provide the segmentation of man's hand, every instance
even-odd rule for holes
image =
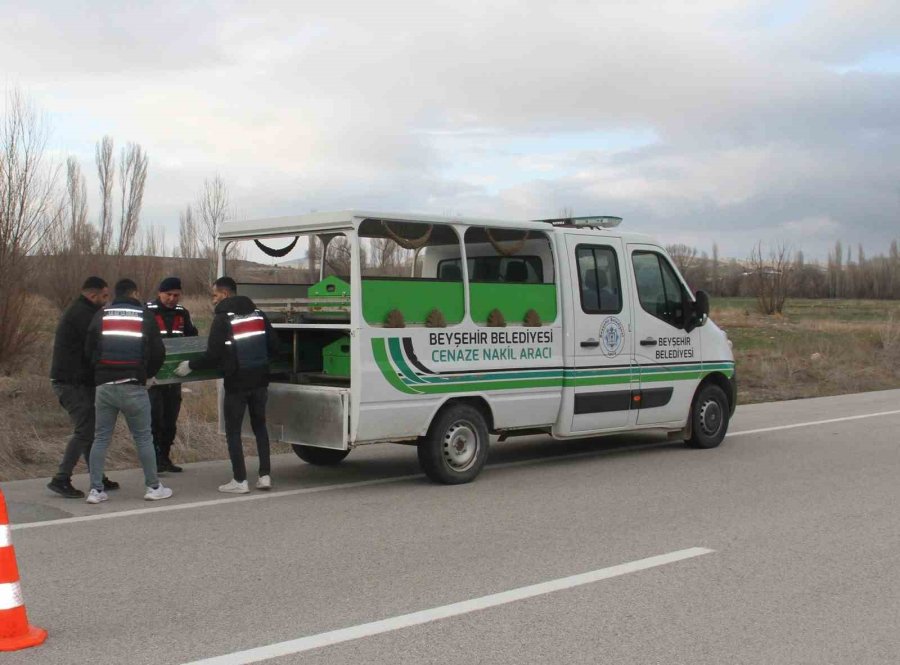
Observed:
[[[189,361],[185,360],[180,363],[174,371],[174,374],[180,377],[185,377],[189,375],[192,371],[189,365]]]
[[[153,386],[157,385],[157,380],[154,378],[148,378],[146,382],[146,387],[149,388],[153,387]]]

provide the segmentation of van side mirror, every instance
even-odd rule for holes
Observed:
[[[702,290],[697,290],[694,301],[687,300],[685,330],[689,332],[696,328],[705,324],[708,319],[710,303],[708,293]]]

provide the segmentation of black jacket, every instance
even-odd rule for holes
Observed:
[[[100,308],[83,296],[79,296],[63,313],[56,328],[50,374],[51,379],[60,382],[81,385],[93,385],[92,367],[89,356],[85,356],[85,342],[89,326],[95,314]]]
[[[173,338],[198,336],[198,330],[193,324],[189,311],[181,305],[171,308],[165,306],[157,299],[147,304],[147,307],[154,316],[162,318],[166,330],[160,329],[161,334],[165,338]],[[175,335],[172,332],[176,317],[180,315],[183,319],[183,335]]]
[[[229,313],[240,315],[251,314],[256,308],[252,300],[245,296],[237,295],[223,300],[216,306],[210,330],[207,348],[203,355],[190,361],[191,370],[217,369],[223,372],[225,392],[239,392],[268,386],[268,368],[239,368],[232,337]],[[274,357],[279,349],[277,336],[267,317],[263,314],[266,332],[266,341],[269,357]]]
[[[143,363],[139,368],[107,366],[99,364],[103,310],[97,311],[92,320],[88,330],[84,348],[93,370],[94,386],[126,379],[133,379],[144,385],[147,379],[155,376],[163,365],[166,353],[155,317],[137,300],[132,298],[116,298],[108,307],[119,305],[130,305],[144,310],[143,323]]]

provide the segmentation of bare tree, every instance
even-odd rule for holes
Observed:
[[[86,275],[96,271],[102,261],[93,255],[97,242],[96,229],[88,220],[86,185],[77,159],[71,156],[67,161],[67,186],[58,206],[63,213],[45,236],[36,255],[40,260],[40,266],[32,287],[62,310],[77,294],[79,286]]]
[[[667,251],[675,263],[680,272],[685,275],[693,269],[698,263],[697,249],[684,244],[679,243],[665,246]]]
[[[45,156],[48,129],[34,107],[16,91],[8,95],[4,115],[0,120],[0,369],[9,372],[23,361],[24,353],[35,340],[37,332],[34,309],[31,305],[26,288],[30,264],[28,258],[40,245],[55,224],[59,224],[64,211],[57,195],[56,187],[59,171],[58,166],[46,163]]]
[[[369,244],[368,258],[371,262],[368,267],[373,268],[373,274],[409,276],[409,261],[402,265],[402,255],[405,251],[391,238],[383,237],[381,238],[372,238]]]
[[[140,215],[148,168],[148,157],[139,144],[130,144],[122,150],[119,172],[121,197],[122,195],[117,250],[117,256],[124,256],[131,248],[139,227]]]
[[[178,252],[180,257],[185,258],[195,258],[199,254],[197,225],[194,219],[192,206],[188,205],[183,212],[179,213],[179,241]]]
[[[749,261],[749,269],[746,275],[750,282],[751,293],[756,297],[758,310],[765,315],[782,314],[789,290],[791,286],[794,267],[788,247],[781,244],[775,246],[766,254],[763,249],[762,243],[758,243],[752,252]]]
[[[230,207],[228,191],[226,186],[220,175],[216,174],[213,178],[204,181],[204,187],[197,205],[199,219],[200,247],[204,255],[211,260],[215,259],[217,238],[221,225],[230,217]]]
[[[351,246],[348,238],[344,234],[339,234],[328,243],[323,253],[324,272],[326,276],[331,275],[346,277],[350,275],[351,265]],[[361,249],[360,263],[365,264],[365,257]]]
[[[87,191],[84,177],[77,159],[70,156],[67,161],[67,189],[70,245],[73,252],[82,255],[88,255],[92,253],[96,240],[96,230],[88,221]]]
[[[144,293],[149,295],[154,292],[154,288],[164,276],[166,247],[164,230],[160,227],[151,227],[145,229],[140,239],[137,257],[131,257],[135,262],[130,271],[137,278],[139,286],[143,289]]]
[[[95,157],[100,184],[101,206],[99,222],[98,245],[98,252],[105,255],[110,253],[112,249],[113,224],[112,219],[112,202],[115,166],[113,154],[113,141],[111,137],[105,135],[101,142],[97,143]]]

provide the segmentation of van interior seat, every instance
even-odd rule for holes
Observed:
[[[440,279],[452,281],[462,281],[462,272],[460,267],[457,263],[443,263],[441,267],[441,272],[439,276]]]
[[[528,281],[528,274],[527,267],[524,261],[516,261],[510,260],[507,261],[504,279],[505,282],[521,283]]]

